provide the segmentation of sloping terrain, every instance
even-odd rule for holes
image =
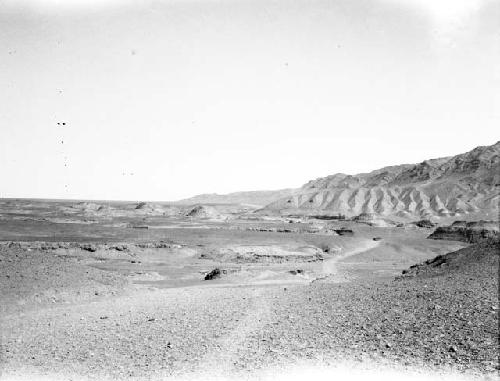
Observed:
[[[420,264],[411,266],[409,269],[403,271],[404,277],[413,276],[430,277],[428,276],[450,275],[457,272],[465,275],[477,277],[487,272],[491,273],[491,269],[498,269],[500,253],[500,248],[498,238],[496,239],[485,239],[480,243],[443,255],[439,255]]]
[[[498,218],[498,210],[500,183],[500,141],[491,146],[483,146],[466,153],[446,158],[427,160],[419,164],[386,167],[369,173],[355,175],[337,174],[310,181],[292,196],[286,197],[267,205],[264,211],[276,211],[293,213],[324,212],[354,216],[365,213],[404,219],[452,217],[472,215],[476,218],[480,217],[494,219]]]
[[[222,195],[214,193],[212,194],[202,194],[190,198],[177,201],[176,204],[190,205],[197,204],[244,204],[258,206],[264,206],[279,199],[292,195],[297,189],[282,189],[284,190],[260,191],[250,191],[236,192]]]

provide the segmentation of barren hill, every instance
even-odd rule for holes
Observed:
[[[428,160],[418,164],[407,164],[382,168],[369,173],[350,175],[340,173],[310,181],[292,196],[285,197],[269,204],[264,210],[299,213],[317,212],[341,214],[348,216],[354,216],[365,213],[402,218],[431,218],[463,216],[469,214],[498,220],[498,209],[500,186],[500,141],[493,145],[478,147],[469,152],[450,157]]]
[[[178,204],[190,205],[197,204],[245,204],[259,206],[264,206],[281,198],[290,196],[297,190],[293,189],[284,189],[282,190],[260,191],[250,191],[236,192],[222,195],[214,193],[212,194],[202,194],[186,199],[175,202]]]

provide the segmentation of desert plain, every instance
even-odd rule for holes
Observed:
[[[0,224],[0,246],[2,325],[1,347],[2,379],[135,379],[255,377],[268,369],[284,370],[296,365],[333,366],[340,364],[372,364],[394,368],[452,372],[476,378],[493,377],[498,370],[497,354],[498,338],[498,246],[427,238],[435,229],[406,222],[395,227],[378,227],[348,219],[260,215],[240,205],[169,205],[138,203],[110,203],[31,200],[3,200]],[[481,251],[476,261],[455,261],[412,274],[411,266],[456,251]]]

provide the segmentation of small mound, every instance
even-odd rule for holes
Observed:
[[[156,212],[160,213],[163,211],[161,206],[154,204],[146,202],[141,202],[136,205],[135,210],[147,213],[152,213]]]
[[[436,226],[437,224],[428,219],[423,219],[421,220],[410,223],[412,224],[410,225],[414,225],[418,227],[425,228],[432,228]]]
[[[135,209],[138,210],[148,209],[152,209],[152,206],[149,204],[145,202],[140,202],[140,203],[136,205]]]
[[[220,214],[214,207],[205,205],[198,205],[190,210],[186,215],[186,216],[190,217],[208,219],[214,219],[219,218],[222,216]]]
[[[377,215],[373,213],[362,213],[357,216],[352,218],[353,221],[366,224],[370,226],[379,227],[392,227],[396,225],[393,221],[383,218],[382,218]]]
[[[174,216],[179,214],[179,208],[174,206],[166,205],[160,205],[152,203],[146,202],[140,202],[135,206],[134,211],[137,213],[151,215],[157,215]]]
[[[369,222],[373,221],[377,218],[375,214],[373,213],[362,213],[352,219],[355,221],[362,222]]]

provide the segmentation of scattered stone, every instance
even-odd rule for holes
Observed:
[[[221,270],[218,268],[216,268],[205,274],[204,280],[212,280],[218,278],[220,278],[221,274]]]
[[[336,229],[335,228],[335,232],[339,235],[344,236],[353,236],[354,234],[353,230],[343,227],[344,228]]]
[[[95,245],[89,244],[84,244],[86,245],[82,245],[81,248],[83,250],[91,252],[95,252],[97,251],[97,247]]]

